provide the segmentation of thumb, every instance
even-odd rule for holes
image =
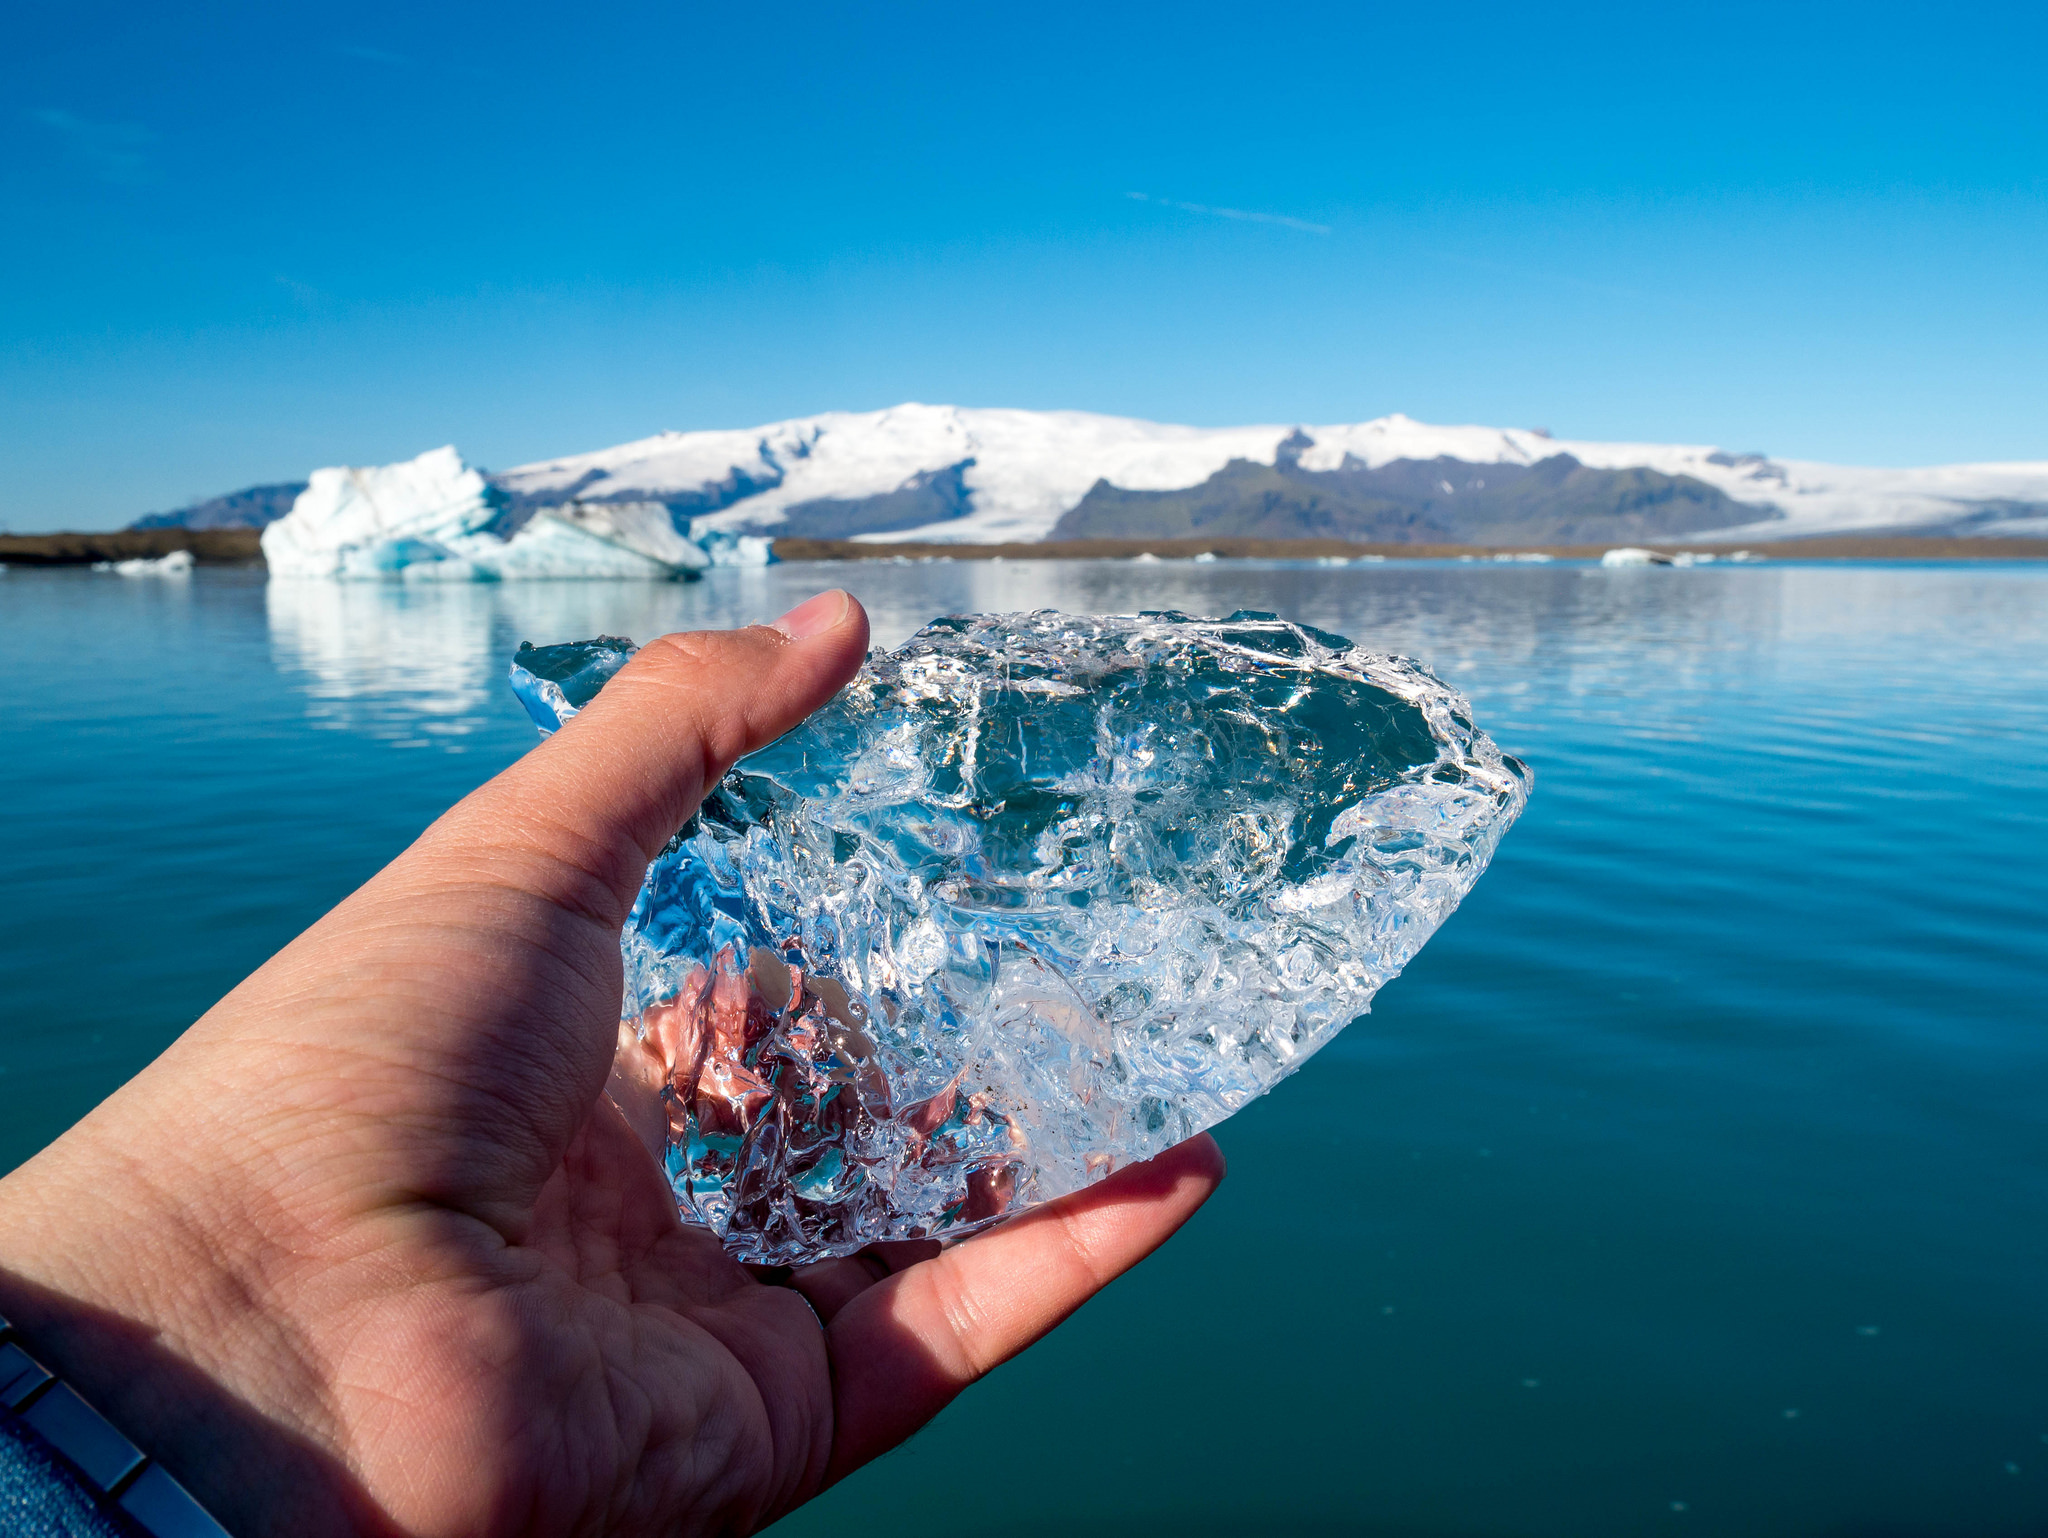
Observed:
[[[795,727],[854,674],[867,647],[868,619],[850,595],[836,590],[811,599],[768,627],[672,635],[651,643],[564,729],[441,817],[412,847],[249,981],[216,1012],[214,1034],[231,1038],[250,1016],[297,1041],[349,1044],[347,1054],[297,1052],[291,1059],[320,1082],[310,1094],[374,1118],[383,1158],[370,1185],[472,1212],[514,1234],[599,1095],[616,1045],[621,985],[618,936],[648,863],[734,761]]]
[[[500,872],[518,886],[615,927],[623,922],[648,864],[734,762],[788,732],[829,699],[852,676],[865,654],[870,629],[862,606],[844,591],[832,589],[803,603],[772,624],[735,631],[678,633],[651,642],[555,735],[451,813],[440,828],[460,844],[472,869],[480,849],[501,850],[518,869]]]

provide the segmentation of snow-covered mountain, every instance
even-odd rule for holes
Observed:
[[[1755,541],[1858,530],[2048,534],[2048,462],[1874,470],[1727,452],[1712,447],[1559,440],[1539,430],[1427,425],[1397,414],[1357,424],[1197,428],[1090,414],[908,404],[872,413],[827,413],[751,429],[675,433],[484,475],[448,447],[392,467],[320,470],[262,542],[273,571],[283,575],[454,577],[673,575],[707,565],[766,560],[766,536],[995,543],[1078,537],[1302,536],[1488,544],[1733,538]]]
[[[1701,483],[1727,499],[1725,526],[1685,531],[1763,540],[1846,530],[1982,525],[1986,533],[2017,521],[2048,534],[2048,461],[1903,469],[1858,468],[1727,452],[1714,446],[1598,442],[1555,438],[1534,430],[1424,424],[1398,414],[1356,424],[1196,428],[1090,414],[908,404],[871,413],[827,413],[745,430],[673,433],[498,473],[491,480],[520,502],[661,500],[705,526],[757,533],[978,542],[1044,539],[1101,479],[1125,491],[1172,491],[1196,487],[1236,460],[1269,466],[1288,460],[1310,474],[1448,460],[1460,465],[1532,466],[1563,454],[1594,470],[1642,470]],[[1456,495],[1457,474],[1445,473],[1446,495]]]

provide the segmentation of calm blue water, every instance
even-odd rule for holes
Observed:
[[[418,591],[266,586],[257,574],[204,572],[184,585],[18,570],[0,577],[0,639],[12,681],[0,746],[0,1168],[22,1159],[138,1067],[237,979],[532,739],[501,678],[515,643],[766,619],[821,585],[852,585],[889,642],[948,609],[1268,608],[1426,659],[1472,694],[1481,722],[1537,768],[1537,795],[1479,890],[1364,1022],[1221,1133],[1234,1170],[1222,1195],[1165,1253],[895,1454],[785,1524],[781,1533],[1296,1533],[1592,1538],[1627,1534],[1992,1535],[2048,1533],[2048,569],[1803,567],[1674,570],[1009,563],[775,568],[677,588],[583,583]]]

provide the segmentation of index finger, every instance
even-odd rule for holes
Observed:
[[[833,1482],[906,1439],[970,1384],[1039,1339],[1106,1285],[1162,1245],[1216,1189],[1224,1174],[1223,1156],[1206,1132],[1070,1196],[1048,1204],[874,1284],[841,1306],[826,1329],[834,1382],[835,1437],[826,1483]]]

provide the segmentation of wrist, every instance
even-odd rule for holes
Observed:
[[[79,1150],[62,1141],[0,1183],[0,1315],[9,1320],[13,1343],[236,1535],[374,1532],[381,1524],[351,1520],[346,1477],[306,1421],[323,1399],[288,1369],[280,1380],[277,1365],[292,1355],[258,1293],[226,1264],[189,1213],[145,1212],[147,1188],[124,1169],[72,1180]]]

